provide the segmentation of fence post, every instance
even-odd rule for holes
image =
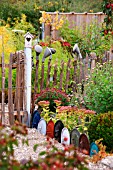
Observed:
[[[12,90],[12,59],[13,55],[11,52],[10,57],[9,70],[8,84],[8,105],[9,115],[9,119],[10,125],[13,125],[14,123],[13,107],[13,103]]]
[[[110,49],[109,60],[111,60],[112,62],[113,58],[113,44]]]
[[[77,59],[75,58],[73,62],[74,70],[73,76],[73,80],[72,91],[75,92],[76,92],[76,76],[77,76],[76,72],[77,68]]]
[[[30,115],[31,101],[31,74],[32,64],[31,60],[32,54],[32,40],[33,36],[28,32],[24,35],[25,39],[25,50],[24,48],[25,56],[26,56],[25,59],[26,63],[25,61],[25,80],[26,94],[25,92],[26,98],[26,110],[28,113],[28,125],[30,128],[30,117],[31,113]]]
[[[5,104],[4,106],[5,102],[5,68],[4,57],[4,53],[2,53],[2,108],[1,121],[4,125],[5,121]]]
[[[63,82],[63,77],[64,65],[64,61],[62,59],[61,63],[60,72],[60,78],[59,89],[62,90]]]
[[[65,91],[66,93],[68,89],[68,85],[70,76],[70,68],[71,60],[70,57],[67,64],[66,75],[65,87]]]
[[[49,87],[50,81],[50,77],[51,65],[51,58],[49,58],[48,65],[47,76],[46,87]]]
[[[97,60],[96,53],[92,52],[90,53],[91,61],[91,74],[93,72],[93,68],[94,70],[96,63],[95,62],[96,58]]]

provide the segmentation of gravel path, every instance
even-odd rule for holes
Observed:
[[[34,160],[36,160],[39,154],[39,152],[46,150],[46,147],[45,146],[41,146],[41,144],[44,144],[46,141],[46,136],[44,136],[37,132],[36,129],[32,129],[28,128],[28,136],[27,134],[26,139],[28,139],[29,146],[28,147],[25,143],[23,146],[22,142],[22,138],[24,137],[20,136],[17,136],[19,142],[19,146],[18,147],[14,147],[15,152],[14,153],[16,159],[20,161],[21,160],[27,158],[25,159],[30,159],[30,158]],[[113,170],[113,156],[109,156],[105,158],[98,162],[99,163],[94,164],[90,162],[89,162],[88,166],[89,170]],[[63,148],[62,144],[59,143],[53,139],[52,140],[54,143],[55,141],[55,146],[59,148],[59,149],[63,149]],[[35,144],[39,144],[40,146],[38,147],[37,148],[36,152],[34,152],[33,147]]]
[[[46,136],[44,136],[37,132],[37,130],[32,128],[28,128],[28,135],[24,137],[21,135],[17,135],[16,137],[18,140],[18,147],[16,146],[14,146],[14,155],[16,159],[16,160],[20,161],[24,159],[30,159],[30,158],[35,161],[38,157],[40,152],[46,150],[46,145],[43,144],[45,144],[47,140]],[[113,170],[113,156],[109,156],[105,158],[100,161],[99,161],[95,164],[91,162],[90,161],[90,157],[88,156],[87,155],[89,162],[87,166],[89,169],[90,170]],[[64,148],[62,144],[53,139],[50,140],[52,141],[57,148],[62,149]],[[11,132],[10,127],[7,127],[3,130],[5,130],[5,133],[9,133]],[[28,145],[26,144],[23,145],[22,140],[24,139],[28,140]],[[34,153],[33,147],[35,144],[39,144],[39,145]],[[84,155],[80,153],[81,156],[86,156]]]

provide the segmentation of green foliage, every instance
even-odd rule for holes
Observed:
[[[63,106],[61,107],[57,107],[57,113],[55,119],[57,120],[61,120],[63,122],[64,126],[68,128],[70,132],[72,130],[73,130],[74,127],[78,128],[79,132],[82,133],[87,133],[87,128],[88,126],[95,114],[95,112],[91,110],[84,109],[80,109],[75,106],[71,107],[72,106]]]
[[[65,0],[60,1],[58,0],[54,0],[48,1],[50,0],[43,1],[45,0],[25,0],[27,1],[21,0],[1,0],[0,3],[0,19],[8,23],[12,28],[13,26],[13,22],[15,22],[15,18],[16,18],[20,19],[22,13],[26,15],[27,17],[27,22],[30,22],[36,30],[37,32],[36,33],[37,35],[40,29],[40,25],[38,21],[41,15],[40,11],[55,12],[53,11],[68,12],[72,12],[70,11],[79,12],[86,12],[84,11],[91,12],[96,12],[101,11],[101,6],[102,0],[94,1],[87,0],[87,4],[85,0],[76,0],[74,1],[68,0],[63,1]],[[9,18],[11,18],[10,22],[6,20]],[[98,6],[97,4],[98,2]]]
[[[96,21],[90,24],[91,25],[86,25],[84,31],[81,29],[77,27],[71,28],[69,27],[69,23],[70,22],[66,21],[62,28],[60,30],[60,34],[63,38],[63,39],[71,44],[71,46],[74,46],[75,43],[78,43],[80,50],[82,54],[83,58],[85,58],[86,54],[87,53],[94,52],[98,55],[96,56],[102,57],[105,51],[110,49],[110,47],[112,39],[112,35],[110,34],[103,36],[104,35],[102,31],[103,31],[102,28],[103,30],[101,23],[100,25],[96,23]]]
[[[113,112],[107,112],[109,113],[99,114],[93,118],[93,119],[88,128],[88,131],[90,142],[96,142],[94,141],[102,138],[103,138],[102,142],[104,146],[105,145],[106,146],[106,150],[109,151],[113,151],[113,144],[112,146],[113,140]]]
[[[109,31],[110,32],[113,34],[112,30],[113,32],[113,2],[110,0],[103,0],[103,6],[102,4],[103,10],[103,11],[106,15],[105,19],[104,20],[106,27],[106,31],[105,29],[107,35]]]
[[[84,100],[86,107],[92,110],[94,110],[98,113],[104,113],[109,111],[113,111],[113,78],[113,69],[111,61],[110,63],[105,63],[102,65],[98,63],[93,71],[93,72],[88,78],[84,88],[85,92]]]

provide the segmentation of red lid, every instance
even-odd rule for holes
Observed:
[[[52,137],[50,138],[54,138],[54,122],[51,120],[50,119],[47,125],[47,129],[46,132],[47,136]]]

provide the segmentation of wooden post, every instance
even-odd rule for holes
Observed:
[[[57,85],[57,64],[55,64],[53,77],[53,86]]]
[[[110,59],[112,62],[113,58],[113,44],[110,49],[109,57],[109,61]]]
[[[36,63],[36,73],[35,80],[34,91],[35,95],[37,93],[38,85],[38,72],[39,64],[39,60],[37,60]]]
[[[80,72],[79,79],[79,83],[82,83],[83,75],[83,65],[82,58],[80,58]]]
[[[47,76],[46,87],[49,87],[50,81],[50,77],[51,65],[51,58],[49,58],[48,65]]]
[[[66,75],[65,88],[65,93],[67,91],[68,87],[69,80],[70,72],[70,64],[71,60],[70,57],[67,64]]]
[[[12,90],[12,59],[13,55],[11,52],[10,57],[9,70],[8,84],[8,105],[9,115],[9,119],[10,125],[13,125],[14,123],[13,107],[13,103]]]
[[[21,80],[20,73],[20,54],[18,51],[17,56],[17,87],[16,85],[17,93],[17,109],[18,121],[21,122],[20,111],[20,80],[21,82],[20,78]]]
[[[74,93],[76,90],[76,75],[77,63],[77,59],[75,57],[73,64],[74,68],[73,77],[73,82],[72,89]]]
[[[4,57],[4,53],[2,53],[2,112],[1,121],[3,125],[5,122],[5,70]]]
[[[40,92],[43,88],[44,84],[44,62],[42,62],[42,64],[41,77],[40,88]]]
[[[61,63],[60,74],[60,80],[59,89],[62,90],[63,82],[63,77],[64,65],[64,61],[62,59]]]
[[[91,61],[91,74],[93,72],[93,68],[94,70],[96,63],[95,62],[96,58],[97,60],[96,53],[92,52],[90,53]]]
[[[87,53],[86,56],[85,62],[84,65],[85,63],[84,76],[84,80],[85,78],[85,81],[88,76],[88,68],[89,58]]]

